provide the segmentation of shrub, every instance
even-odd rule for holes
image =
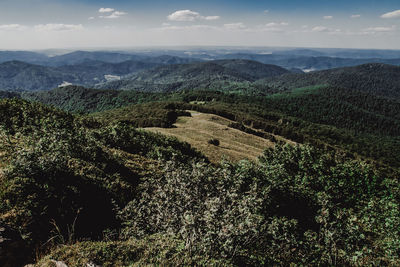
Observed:
[[[219,146],[220,145],[220,141],[219,140],[214,138],[215,139],[211,139],[208,141],[208,145],[209,144],[216,146]]]
[[[377,204],[366,204],[372,199],[377,198],[373,203],[378,203],[391,195],[391,188],[384,187],[382,178],[370,170],[365,164],[354,161],[349,161],[337,154],[326,154],[307,146],[279,146],[274,150],[267,150],[258,164],[243,161],[237,164],[223,163],[221,167],[213,167],[204,164],[182,165],[172,162],[167,164],[161,174],[146,178],[139,187],[139,195],[119,213],[124,225],[123,238],[141,238],[154,234],[171,234],[184,242],[187,253],[192,256],[201,255],[210,259],[220,258],[238,265],[289,265],[293,263],[307,265],[381,265],[400,263],[396,253],[399,251],[398,232],[390,233],[397,225],[395,218],[400,219],[394,200],[385,202],[386,211],[377,211]],[[390,253],[384,255],[383,250],[377,244],[383,245]],[[391,219],[384,220],[384,215]]]

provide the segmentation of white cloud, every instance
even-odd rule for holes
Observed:
[[[100,13],[110,13],[114,11],[116,10],[112,8],[101,8],[97,11]]]
[[[88,20],[94,20],[96,18],[92,17],[89,17]]]
[[[167,16],[168,20],[173,21],[186,21],[205,20],[216,20],[220,18],[220,16],[204,16],[200,15],[200,13],[194,11],[188,10],[179,10]]]
[[[313,30],[310,31],[315,32],[328,32],[329,30],[329,28],[322,26],[317,26],[311,29]]]
[[[169,15],[167,18],[172,21],[193,21],[200,17],[200,13],[189,10],[179,10]]]
[[[208,20],[217,20],[221,17],[219,16],[205,16],[207,17],[203,17],[203,19]]]
[[[126,12],[118,11],[114,11],[110,14],[105,16],[99,16],[99,18],[112,19],[116,19],[121,17],[122,16],[127,14]]]
[[[269,27],[283,26],[287,26],[290,24],[286,22],[270,22],[272,23],[268,23],[264,26]]]
[[[362,16],[358,14],[354,14],[350,16],[352,17],[351,18],[355,19],[353,18],[359,18]]]
[[[343,34],[343,31],[340,29],[336,29],[323,26],[316,26],[311,29],[311,31],[312,32],[326,33],[335,35],[339,34]],[[305,32],[310,32],[310,31],[306,30]]]
[[[5,25],[0,25],[0,31],[20,31],[25,29],[26,27],[22,25],[18,24],[3,24]]]
[[[271,22],[264,25],[260,25],[255,27],[245,29],[247,30],[245,31],[252,32],[263,32],[282,33],[287,32],[285,28],[284,27],[289,25],[289,23],[285,22]]]
[[[371,27],[364,29],[363,28],[363,32],[377,33],[378,32],[392,32],[396,30],[396,26],[392,25],[394,26],[388,27]]]
[[[224,28],[230,30],[236,30],[245,29],[246,27],[243,22],[239,22],[237,23],[232,23],[224,24]]]
[[[382,15],[381,14],[381,18],[389,19],[392,18],[400,18],[400,10],[394,10],[396,11],[389,12]]]
[[[323,19],[328,20],[332,19],[334,17],[332,16],[324,16]]]
[[[269,10],[264,10],[263,13],[265,14],[269,13]]]
[[[38,24],[40,25],[35,25],[34,28],[37,31],[74,31],[83,30],[84,28],[81,23],[76,25],[74,24]]]
[[[180,26],[168,25],[164,25],[160,28],[156,28],[156,30],[167,30],[171,31],[178,30],[220,30],[220,28],[218,27],[213,26],[209,25],[192,25]]]

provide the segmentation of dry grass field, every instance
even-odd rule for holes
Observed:
[[[190,110],[192,117],[179,117],[175,124],[176,128],[146,128],[146,130],[161,133],[165,135],[177,137],[179,140],[187,142],[200,151],[209,158],[211,162],[218,163],[224,158],[233,161],[238,161],[244,159],[255,160],[265,149],[274,145],[271,141],[260,137],[245,133],[236,129],[227,126],[234,121],[229,120],[216,115],[201,113]],[[214,138],[220,140],[220,145],[216,146],[208,143],[209,140]]]

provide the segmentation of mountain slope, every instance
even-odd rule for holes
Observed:
[[[86,61],[100,61],[108,63],[121,63],[127,61],[138,61],[145,62],[151,64],[156,64],[160,65],[167,64],[181,64],[188,63],[201,60],[195,58],[191,59],[174,56],[167,55],[157,56],[150,56],[143,54],[135,54],[115,52],[93,51],[95,52],[83,51],[75,51],[73,52],[48,58],[43,62],[43,64],[51,66],[74,65],[83,63]]]
[[[108,78],[119,79],[121,76],[152,68],[161,65],[156,63],[150,63],[131,60],[113,64],[99,61],[85,60],[84,62],[74,65],[66,65],[58,67],[41,66],[18,61],[11,61],[0,64],[0,88],[3,90],[48,90],[57,87],[65,82],[72,84],[91,86],[101,82],[106,82]]]
[[[119,63],[124,61],[133,60],[142,60],[146,58],[143,56],[139,56],[128,54],[113,52],[106,52],[98,51],[94,52],[82,51],[76,51],[69,53],[49,58],[47,61],[50,65],[54,66],[69,65],[79,64],[85,62],[83,61],[90,60],[101,61],[109,63]]]
[[[6,62],[9,61],[22,61],[32,63],[45,62],[48,58],[46,55],[38,53],[26,51],[0,51],[0,63]]]
[[[82,83],[82,80],[77,76],[73,74],[63,72],[52,68],[30,64],[18,61],[11,61],[0,64],[0,88],[7,90],[47,90],[56,87],[66,81],[73,83]]]
[[[288,69],[295,68],[301,69],[305,71],[311,71],[328,69],[344,67],[355,66],[368,63],[378,63],[387,64],[400,65],[400,58],[355,58],[351,58],[324,56],[310,56],[291,54],[281,54],[277,53],[271,54],[255,54],[238,53],[234,54],[229,54],[221,56],[218,58],[227,59],[244,59],[257,61],[266,64],[272,64],[276,65],[281,66]]]
[[[377,64],[366,64],[354,67],[340,68],[315,72],[304,74],[290,74],[281,76],[278,78],[270,78],[258,81],[257,83],[282,90],[288,90],[302,87],[318,85],[330,85],[343,88],[358,90],[379,96],[400,98],[400,67],[396,66],[381,64],[375,63]]]
[[[220,83],[251,82],[263,77],[270,77],[289,73],[289,71],[280,67],[272,65],[265,65],[258,62],[245,60],[223,60],[219,61],[213,61],[197,63],[172,65],[164,66],[142,72],[132,76],[131,78],[120,81],[116,81],[100,85],[99,88],[108,89],[134,89],[140,91],[178,91],[184,89],[189,89],[212,88]]]

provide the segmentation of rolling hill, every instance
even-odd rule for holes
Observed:
[[[76,51],[59,55],[51,56],[41,53],[26,51],[0,51],[0,64],[9,61],[22,61],[27,63],[57,67],[65,65],[74,65],[83,63],[87,61],[99,61],[109,63],[121,63],[125,61],[141,61],[154,64],[183,64],[198,61],[201,59],[181,57],[170,55],[163,55],[139,53],[134,54],[126,52],[100,51]]]
[[[120,89],[127,90],[132,89],[140,91],[146,91],[165,92],[178,91],[184,89],[199,89],[221,87],[221,84],[234,83],[252,82],[258,79],[263,78],[282,75],[290,71],[274,65],[266,65],[255,61],[243,60],[218,60],[214,61],[186,64],[182,64],[163,66],[138,73],[129,78],[119,81],[115,81],[99,85],[98,88],[107,89]]]
[[[262,50],[243,49],[238,52],[237,50],[212,50],[214,49],[196,51],[160,50],[130,52],[124,51],[77,51],[56,55],[26,51],[0,51],[0,63],[16,60],[34,64],[56,67],[66,65],[74,65],[82,63],[88,60],[99,61],[110,63],[119,63],[131,60],[157,64],[184,64],[203,61],[227,59],[237,59],[252,60],[267,64],[277,65],[289,69],[299,69],[309,71],[359,65],[369,63],[379,63],[396,65],[400,65],[400,51],[380,50],[335,49],[300,49],[278,50],[274,51],[269,54],[261,53]]]
[[[18,61],[11,61],[0,64],[0,87],[4,90],[48,90],[56,87],[60,85],[65,81],[72,83],[80,84],[84,82],[79,76],[73,74],[60,71],[56,69],[27,63]]]
[[[66,65],[55,67],[45,66],[32,64],[19,61],[11,61],[0,64],[0,88],[3,90],[49,90],[55,88],[64,83],[89,86],[93,86],[98,83],[105,82],[110,79],[120,79],[121,76],[153,68],[165,64],[163,63],[154,63],[130,60],[118,63],[110,63],[86,59],[80,63],[73,65]]]
[[[23,61],[29,63],[35,63],[44,62],[49,59],[46,55],[39,53],[27,51],[0,51],[0,63],[3,63],[9,61]]]
[[[353,67],[347,67],[321,71],[304,74],[289,74],[281,76],[277,79],[273,78],[269,78],[257,81],[257,83],[284,91],[308,86],[322,85],[326,85],[362,91],[368,93],[381,96],[388,97],[400,98],[400,67],[396,66],[376,63],[372,63]]]
[[[193,58],[185,58],[174,56],[167,55],[155,56],[151,56],[143,54],[135,54],[115,52],[108,52],[96,51],[92,52],[86,51],[77,51],[49,58],[42,63],[51,66],[74,65],[79,64],[89,60],[90,61],[100,61],[108,63],[121,63],[127,61],[136,61],[145,62],[151,64],[156,64],[160,65],[167,64],[181,64],[199,61],[199,59]]]
[[[316,56],[313,54],[319,54],[312,51],[310,52],[306,51],[303,56],[302,53],[298,54],[290,54],[290,50],[287,54],[281,54],[277,53],[269,54],[257,54],[235,53],[220,56],[217,58],[228,59],[244,59],[257,61],[266,64],[274,64],[288,69],[295,68],[305,71],[313,71],[361,65],[368,63],[378,63],[387,64],[400,65],[400,58],[355,58],[347,57],[349,58],[330,56]]]

